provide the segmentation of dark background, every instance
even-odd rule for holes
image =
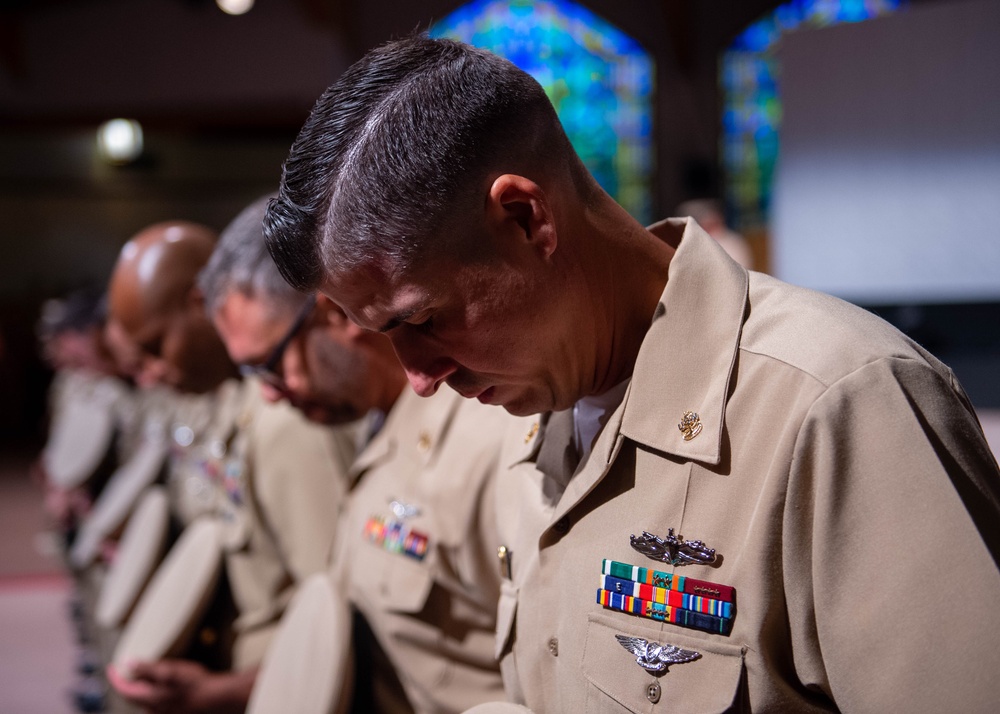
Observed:
[[[183,218],[221,228],[249,201],[276,188],[283,157],[316,98],[350,63],[384,40],[426,27],[463,3],[451,0],[259,0],[246,16],[226,16],[209,0],[0,0],[0,441],[35,447],[44,432],[44,390],[50,376],[37,357],[34,327],[42,300],[83,285],[105,282],[120,246],[137,231],[155,221]],[[684,199],[721,191],[719,165],[720,100],[717,77],[719,53],[749,24],[781,3],[769,0],[581,0],[584,5],[640,41],[657,61],[655,215],[667,215]],[[1000,407],[993,371],[1000,358],[1000,312],[994,304],[969,306],[876,306],[879,313],[918,336],[954,366],[979,405]],[[113,117],[133,117],[144,125],[146,153],[138,163],[116,168],[97,159],[95,136],[97,125]],[[766,269],[766,236],[756,236],[755,247]]]

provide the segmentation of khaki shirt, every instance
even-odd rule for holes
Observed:
[[[384,426],[358,458],[352,470],[360,479],[352,494],[349,511],[342,520],[333,572],[346,587],[350,600],[363,615],[388,658],[413,709],[418,712],[458,712],[477,703],[503,698],[502,682],[494,655],[496,612],[499,582],[495,520],[494,483],[501,439],[509,416],[502,410],[467,401],[445,386],[435,396],[422,400],[407,388],[387,416]],[[411,533],[409,549],[390,547],[392,524],[401,524],[403,534]],[[375,670],[377,698],[388,688]]]
[[[324,571],[328,565],[336,529],[336,516],[349,487],[348,467],[354,456],[354,434],[351,427],[332,428],[308,422],[299,412],[286,403],[272,404],[264,400],[257,380],[245,381],[243,406],[230,434],[224,439],[224,454],[217,462],[216,479],[218,499],[217,513],[222,520],[225,569],[238,614],[235,624],[234,669],[258,665],[281,615],[297,584],[310,574]]]
[[[508,695],[536,712],[689,712],[752,711],[986,712],[1000,702],[1000,575],[997,568],[1000,476],[966,397],[950,370],[881,320],[841,301],[741,269],[694,222],[670,221],[653,227],[656,234],[684,232],[662,297],[637,359],[629,390],[564,492],[557,484],[565,476],[536,468],[547,437],[545,420],[522,419],[512,430],[498,502],[501,540],[511,551],[512,579],[503,582],[498,621],[498,651]],[[736,611],[729,634],[712,633],[606,608],[597,602],[604,558],[735,588]],[[629,539],[646,531],[665,539],[670,530],[718,551],[716,563],[672,567],[634,551]],[[695,651],[700,657],[652,675],[618,639],[618,635]],[[690,410],[688,434],[678,427]]]
[[[218,500],[216,481],[213,475],[215,462],[224,454],[223,446],[231,434],[245,395],[243,382],[228,380],[211,392],[200,394],[173,394],[167,427],[170,452],[166,484],[170,500],[172,514],[182,527],[199,516],[212,513]]]
[[[69,489],[85,487],[94,494],[99,492],[115,464],[130,455],[133,393],[126,383],[115,377],[79,370],[63,370],[56,374],[49,395],[49,434],[41,455],[41,462],[51,483],[58,488]]]

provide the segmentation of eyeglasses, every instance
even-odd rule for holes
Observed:
[[[245,364],[239,366],[239,370],[242,376],[247,377],[255,376],[270,386],[283,391],[287,389],[283,377],[278,370],[280,363],[285,352],[290,343],[302,329],[316,307],[316,298],[313,294],[302,306],[287,332],[273,349],[271,353],[263,363],[251,365]]]

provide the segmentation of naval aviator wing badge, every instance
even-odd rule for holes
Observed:
[[[404,520],[408,518],[414,517],[420,514],[420,509],[416,506],[402,502],[393,498],[388,505],[396,518],[400,520]]]
[[[651,674],[659,674],[667,671],[669,666],[694,661],[702,656],[698,651],[684,649],[670,644],[663,644],[656,642],[649,642],[645,639],[617,634],[615,636],[621,646],[636,656],[636,663]]]

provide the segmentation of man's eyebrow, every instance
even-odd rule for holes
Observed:
[[[422,306],[415,306],[399,313],[389,320],[381,327],[377,329],[377,332],[384,333],[389,331],[395,328],[422,310]]]

